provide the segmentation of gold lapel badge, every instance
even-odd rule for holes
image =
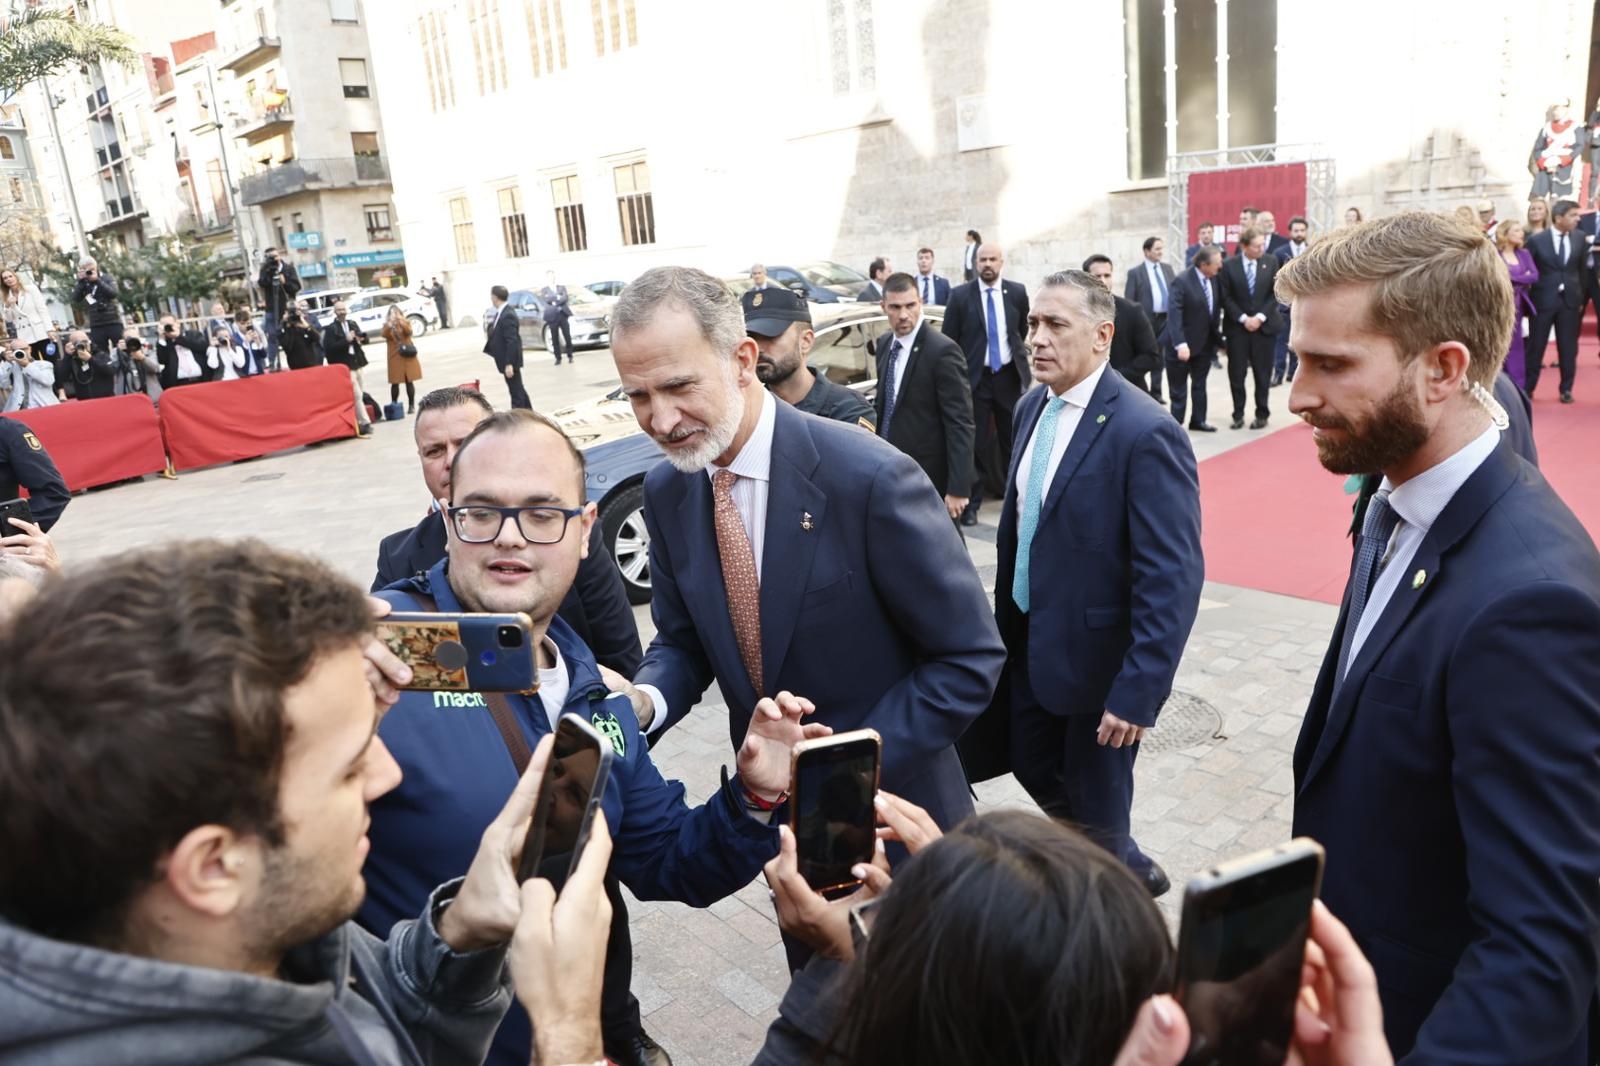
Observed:
[[[1427,579],[1427,572],[1422,569],[1418,569],[1414,575],[1412,581],[1412,589],[1417,590],[1422,588]]]
[[[813,516],[808,512],[802,512],[801,523],[800,523],[802,530],[809,532],[814,528]]]

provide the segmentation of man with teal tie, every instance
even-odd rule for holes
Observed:
[[[995,614],[1008,656],[1002,683],[991,706],[963,739],[960,750],[972,781],[1012,772],[1048,814],[1072,822],[1125,862],[1156,896],[1171,887],[1164,870],[1141,852],[1129,833],[1134,763],[1140,740],[1167,698],[1197,610],[1204,576],[1196,462],[1185,432],[1160,404],[1116,373],[1106,373],[1115,309],[1111,293],[1088,272],[1064,271],[1046,277],[1027,317],[1034,375],[1045,387],[1029,391],[1016,408],[1016,445],[998,531]]]

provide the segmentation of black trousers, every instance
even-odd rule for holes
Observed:
[[[1163,390],[1162,382],[1164,375],[1163,367],[1158,367],[1142,375],[1143,379],[1137,382],[1140,386],[1159,402],[1162,400]],[[1149,316],[1155,336],[1159,339],[1163,336],[1168,316],[1166,312],[1156,312]]]
[[[1275,337],[1261,332],[1248,332],[1241,328],[1236,335],[1230,336],[1228,344],[1228,372],[1233,404],[1232,413],[1235,420],[1243,419],[1246,402],[1245,380],[1247,373],[1253,378],[1255,418],[1265,420],[1270,416],[1269,399]]]
[[[1529,336],[1525,339],[1525,391],[1532,397],[1539,380],[1550,332],[1554,327],[1558,352],[1560,391],[1571,392],[1575,379],[1577,347],[1581,323],[1582,308],[1559,307],[1537,310],[1531,320]]]
[[[506,379],[512,408],[532,409],[531,401],[522,381],[522,367],[514,367],[512,376]]]
[[[1100,745],[1097,740],[1102,708],[1069,715],[1054,715],[1040,706],[1034,696],[1025,655],[1013,657],[1007,664],[1012,695],[1010,750],[1014,775],[1047,815],[1072,824],[1138,874],[1144,874],[1152,864],[1130,835],[1130,818],[1134,789],[1133,771],[1139,744],[1118,748]],[[1012,646],[1026,647],[1025,628],[1021,641]]]
[[[1021,395],[1020,373],[1013,360],[996,372],[985,367],[973,392],[973,409],[975,424],[975,476],[968,507],[975,511],[983,499],[983,480],[980,467],[982,458],[997,440],[999,448],[999,480],[1003,482],[1010,462],[1013,439],[1012,413]]]
[[[570,361],[573,350],[570,330],[569,319],[563,318],[547,324],[551,350],[556,363],[560,363],[564,352]]]
[[[124,324],[120,321],[102,325],[91,325],[87,331],[90,339],[91,349],[98,351],[109,351],[114,347],[116,342],[124,338],[125,330]]]
[[[1185,362],[1169,356],[1166,365],[1166,370],[1172,413],[1179,424],[1186,423],[1186,410],[1189,416],[1187,424],[1192,427],[1205,423],[1207,414],[1207,401],[1206,384],[1214,353],[1208,352],[1195,353],[1191,349],[1191,358]]]

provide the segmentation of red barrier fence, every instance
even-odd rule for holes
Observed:
[[[192,469],[266,454],[324,440],[354,436],[357,429],[350,372],[344,365],[327,365],[305,369],[169,389],[163,394],[160,409],[160,429],[175,469]]]
[[[161,429],[152,401],[143,393],[63,404],[6,415],[27,424],[53,459],[69,489],[74,491],[163,471],[167,464]],[[346,388],[346,403],[351,398]]]

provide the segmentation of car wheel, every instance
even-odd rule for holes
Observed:
[[[644,488],[641,482],[621,490],[603,508],[600,515],[603,543],[620,570],[630,603],[637,605],[650,602],[652,591],[649,564],[649,534],[644,518]]]
[[[422,336],[428,331],[428,324],[425,318],[419,315],[409,315],[407,320],[412,330],[414,336]]]

